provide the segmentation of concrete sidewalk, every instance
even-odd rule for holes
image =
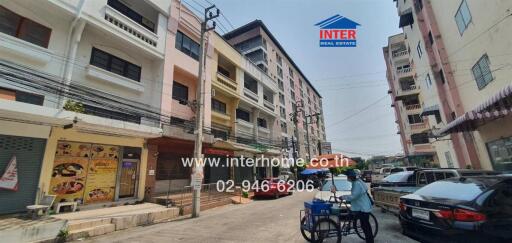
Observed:
[[[67,221],[50,217],[44,217],[34,220],[23,215],[10,215],[12,216],[0,218],[0,242],[35,242],[55,239],[59,233],[59,231],[65,227]]]
[[[119,206],[115,207],[103,208],[63,214],[51,216],[54,218],[67,221],[68,239],[71,240],[101,235],[116,231],[143,225],[148,225],[157,223],[166,222],[179,216],[179,208],[169,208],[157,204],[149,203],[143,203],[143,204]]]

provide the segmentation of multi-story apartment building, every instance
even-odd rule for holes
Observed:
[[[320,153],[319,143],[326,140],[322,109],[321,96],[298,67],[296,64],[261,20],[255,20],[224,35],[225,39],[250,60],[277,83],[278,88],[276,104],[276,108],[279,112],[279,125],[281,133],[287,148],[284,152],[282,156],[293,156],[291,151],[293,146],[299,152],[297,156],[304,158],[311,158]],[[306,130],[306,122],[304,114],[308,117],[308,125]]]
[[[394,108],[396,121],[404,153],[409,163],[437,163],[438,159],[432,145],[429,140],[428,130],[427,126],[428,120],[420,115],[425,104],[423,97],[425,96],[420,89],[425,89],[419,81],[420,71],[408,49],[404,34],[397,34],[388,38],[388,46],[383,48],[385,58],[387,66],[387,77],[390,88],[389,92],[392,98],[392,107]]]
[[[61,0],[37,1],[22,0],[18,1],[3,1],[0,6],[0,62],[2,73],[0,80],[0,168],[6,168],[7,164],[15,161],[20,180],[17,192],[1,190],[0,213],[23,211],[27,205],[33,205],[40,195],[51,194],[58,196],[56,202],[75,201],[84,206],[122,201],[128,202],[143,199],[148,156],[148,150],[145,144],[145,139],[161,136],[160,117],[154,115],[160,108],[162,77],[164,66],[166,28],[169,5],[161,1],[110,0],[88,1],[65,1]]]
[[[448,141],[444,154],[436,148],[442,166],[469,167],[507,171],[511,169],[509,165],[512,158],[510,147],[511,127],[510,108],[511,86],[506,77],[510,76],[509,57],[502,51],[509,49],[511,44],[507,40],[512,33],[510,29],[505,27],[510,15],[507,10],[512,6],[511,2],[501,1],[486,2],[474,0],[447,1],[423,0],[408,1],[398,0],[397,5],[401,25],[407,38],[405,42],[412,50],[414,61],[424,59],[425,69],[420,80],[425,80],[425,86],[430,89],[430,106],[423,108],[422,114],[428,117],[431,134],[431,142],[443,140]]]

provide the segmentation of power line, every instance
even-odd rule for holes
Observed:
[[[373,102],[367,106],[366,106],[358,111],[342,119],[331,124],[325,127],[331,127],[333,126],[341,123],[352,118],[357,115],[367,110],[373,106],[377,104],[383,100],[388,97],[387,93],[386,95],[380,98],[374,102]]]

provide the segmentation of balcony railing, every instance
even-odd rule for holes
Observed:
[[[237,85],[235,81],[230,78],[219,72],[217,72],[217,81],[225,86],[230,89],[236,92],[237,88]]]
[[[410,105],[407,105],[405,106],[406,110],[412,110],[421,109],[421,105],[419,104],[414,104]]]
[[[257,102],[258,102],[258,95],[252,91],[247,88],[244,87],[244,95],[249,98]]]
[[[269,109],[273,111],[275,110],[274,104],[271,102],[267,100],[264,100],[264,106]]]
[[[412,67],[407,67],[409,68],[404,68],[397,70],[397,74],[400,75],[407,74],[411,72],[412,71]]]
[[[412,91],[417,89],[417,86],[415,85],[409,85],[411,86],[403,87],[400,89],[405,92],[408,91]]]
[[[427,127],[426,123],[417,123],[415,124],[411,124],[410,126],[411,130],[416,130],[423,129],[427,128]]]
[[[408,53],[408,51],[406,50],[401,50],[403,51],[393,52],[392,54],[393,58],[401,57],[407,55]]]
[[[120,29],[131,35],[148,44],[154,47],[158,46],[157,45],[158,36],[154,33],[145,28],[121,13],[111,7],[107,5],[105,11],[105,20],[116,26]]]

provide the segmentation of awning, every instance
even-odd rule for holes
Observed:
[[[407,12],[409,13],[405,13],[401,15],[400,16],[399,28],[401,28],[405,26],[412,25],[414,22],[413,14],[412,11]]]
[[[426,116],[439,114],[439,106],[437,105],[432,105],[434,106],[425,107],[420,115],[421,116]]]
[[[466,131],[474,131],[478,127],[490,121],[512,114],[512,84],[510,84],[484,102],[479,105],[474,109],[466,113],[452,121],[445,127],[439,130],[435,135],[445,135],[450,133],[454,133]]]
[[[323,173],[329,171],[328,169],[306,169],[299,174],[304,175],[311,175],[319,173]]]

